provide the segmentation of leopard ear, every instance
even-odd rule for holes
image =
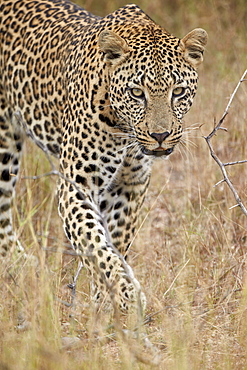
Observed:
[[[181,40],[181,47],[184,54],[184,59],[188,61],[192,66],[196,68],[198,65],[202,63],[203,59],[203,53],[205,49],[205,46],[207,43],[208,36],[206,31],[200,28],[197,28],[193,30],[188,34]]]
[[[129,50],[129,48],[125,40],[113,32],[109,30],[105,30],[100,33],[98,42],[100,50],[104,53],[104,58],[107,64],[112,65],[110,66],[116,65],[122,62],[127,58]]]

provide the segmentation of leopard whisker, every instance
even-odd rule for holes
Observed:
[[[177,147],[180,154],[184,161],[188,159],[188,152],[184,146],[179,146]]]
[[[199,129],[200,128],[202,124],[198,123],[195,123],[191,124],[183,129],[185,130],[183,131],[188,131],[192,130],[190,131],[194,130],[194,131]]]
[[[117,149],[117,153],[118,153],[125,150],[127,151],[129,148],[133,148],[131,147],[136,143],[133,141],[129,143],[118,150]]]
[[[180,145],[178,146],[178,150],[179,148],[181,155],[182,153],[182,149],[183,151],[183,152],[187,160],[188,159],[190,155],[191,158],[193,158],[193,154],[191,150],[190,151],[190,147],[186,144],[188,144],[188,142],[184,141],[180,141]],[[197,145],[192,142],[189,143],[192,147],[193,145],[191,144],[195,144],[194,145],[195,148],[196,146]]]
[[[185,146],[189,145],[190,146],[196,148],[197,148],[197,144],[193,141],[189,139],[187,138],[189,137],[182,137],[180,141],[181,144]]]

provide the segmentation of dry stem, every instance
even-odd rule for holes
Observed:
[[[237,203],[237,204],[231,207],[230,209],[234,208],[239,206],[246,217],[247,215],[247,210],[242,201],[231,181],[229,178],[225,167],[231,165],[247,163],[247,160],[237,161],[225,163],[222,162],[216,154],[211,143],[211,138],[216,134],[218,130],[223,130],[228,131],[223,127],[221,126],[227,115],[229,111],[232,102],[238,89],[243,81],[246,81],[245,77],[247,74],[247,69],[246,69],[238,83],[230,98],[226,108],[221,119],[208,136],[204,136],[205,139],[209,148],[210,152],[211,155],[216,162],[220,168],[224,178],[215,185],[216,186],[225,181],[232,192]]]

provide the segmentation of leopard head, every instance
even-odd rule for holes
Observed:
[[[153,22],[147,25],[136,25],[126,29],[108,30],[102,31],[99,36],[99,48],[103,56],[109,79],[109,93],[110,105],[117,120],[118,129],[128,134],[130,139],[139,146],[144,154],[156,157],[169,155],[181,138],[183,129],[182,119],[191,107],[197,88],[197,82],[198,78],[196,69],[203,60],[203,54],[207,39],[207,32],[199,28],[193,30],[182,39],[175,38]]]

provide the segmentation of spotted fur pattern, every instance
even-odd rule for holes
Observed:
[[[24,137],[29,135],[38,146],[50,154],[60,158],[60,171],[65,176],[59,178],[58,185],[59,214],[62,218],[65,232],[75,251],[80,252],[83,263],[93,279],[95,299],[101,302],[109,292],[121,310],[128,310],[136,305],[138,298],[145,307],[145,298],[131,268],[126,261],[126,253],[134,235],[139,212],[147,190],[153,161],[158,157],[165,157],[171,154],[182,135],[182,118],[191,106],[197,87],[197,76],[196,67],[201,63],[207,35],[203,29],[195,29],[182,39],[173,36],[156,24],[136,5],[128,5],[103,18],[95,16],[66,0],[2,0],[0,4],[0,218],[0,253],[4,258],[15,243],[15,236],[12,228],[11,205],[13,199]]]

